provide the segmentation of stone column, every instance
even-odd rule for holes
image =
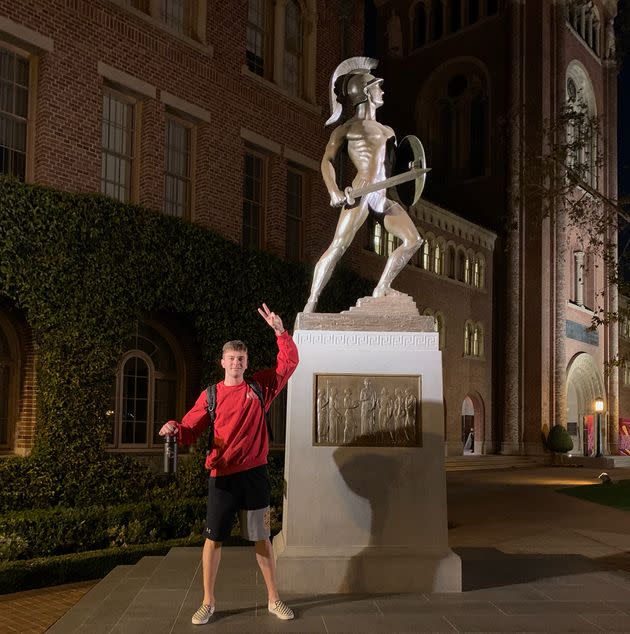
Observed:
[[[509,227],[506,241],[505,350],[505,366],[503,405],[503,424],[500,453],[505,454],[520,454],[522,450],[521,365],[521,292],[522,286],[520,260],[522,233],[522,203],[521,188],[523,164],[523,122],[522,55],[524,7],[520,2],[514,2],[509,5],[512,34],[511,63],[510,109],[513,119],[512,124],[509,153],[511,162],[510,187],[508,203]]]

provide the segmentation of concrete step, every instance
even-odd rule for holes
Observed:
[[[445,458],[445,465],[446,471],[462,471],[475,470],[498,469],[521,468],[530,468],[540,466],[546,462],[546,456],[514,456],[465,454],[460,456],[449,456]]]

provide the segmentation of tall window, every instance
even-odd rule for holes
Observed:
[[[248,68],[253,72],[261,76],[265,76],[265,62],[267,42],[267,23],[268,17],[267,0],[248,0],[248,19],[246,37],[246,60]]]
[[[413,47],[418,48],[424,46],[426,42],[427,19],[426,18],[426,8],[424,2],[420,1],[415,5],[413,19]]]
[[[252,248],[262,248],[262,226],[264,210],[265,182],[265,158],[249,151],[245,155],[243,205],[243,245]]]
[[[584,251],[575,251],[573,254],[573,302],[582,307],[584,303]]]
[[[448,276],[452,279],[456,279],[456,252],[454,246],[448,246]]]
[[[26,174],[26,162],[28,99],[29,65],[27,60],[8,50],[0,48],[0,173],[10,174],[24,181]]]
[[[441,0],[433,0],[432,5],[432,39],[437,40],[442,37],[444,30],[444,6]]]
[[[444,249],[443,245],[437,240],[434,247],[433,256],[433,270],[436,274],[441,275],[443,274],[443,269]]]
[[[450,4],[450,32],[453,33],[457,31],[461,28],[461,0],[453,0]]]
[[[162,444],[158,433],[164,422],[177,417],[177,370],[175,356],[167,341],[153,328],[145,324],[139,324],[135,334],[128,343],[128,349],[122,359],[117,381],[115,407],[115,428],[110,435],[110,442],[116,446],[125,447],[148,447]]]
[[[302,16],[300,6],[297,0],[288,0],[285,11],[285,39],[284,62],[284,85],[292,95],[300,96],[302,92],[303,70],[303,33]]]
[[[134,131],[135,107],[132,100],[106,88],[103,96],[102,139],[101,192],[126,203],[132,199],[132,181],[134,154]]]
[[[192,36],[194,30],[193,26],[194,14],[193,0],[161,0],[160,11],[161,9],[161,19],[166,25],[180,33],[187,36]]]
[[[165,213],[182,218],[189,218],[191,209],[191,127],[171,117],[167,117],[166,122],[165,167],[165,185],[164,208]]]
[[[464,356],[472,356],[473,350],[474,327],[472,323],[467,321],[464,328]]]
[[[480,13],[479,0],[468,0],[468,24],[474,24],[480,18]]]
[[[592,0],[571,0],[568,7],[567,16],[567,20],[571,25],[576,33],[597,55],[601,55],[601,23],[599,13]]]
[[[466,254],[464,262],[464,281],[467,285],[472,283],[472,265],[471,258]]]
[[[474,260],[473,275],[473,283],[475,287],[480,288],[484,288],[485,284],[485,261],[482,255],[477,255]]]
[[[11,381],[12,361],[8,342],[4,333],[0,327],[0,448],[8,448],[10,442],[9,415],[10,391]]]
[[[474,356],[479,357],[483,356],[484,340],[483,326],[479,322],[474,327],[473,333],[472,354]]]
[[[150,0],[125,0],[125,4],[129,6],[139,10],[145,13],[148,13],[150,9]]]
[[[286,227],[286,256],[288,260],[299,261],[302,256],[303,209],[304,201],[304,178],[303,174],[290,168],[287,173]]]
[[[370,217],[368,220],[369,225],[370,243],[368,248],[376,253],[380,255],[388,256],[397,248],[400,243],[400,241],[387,231],[384,228],[379,222]]]

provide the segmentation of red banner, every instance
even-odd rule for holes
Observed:
[[[594,415],[585,415],[584,418],[583,443],[585,443],[586,449],[583,455],[590,456],[594,453]]]

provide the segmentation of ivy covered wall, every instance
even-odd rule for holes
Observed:
[[[37,438],[31,458],[6,460],[0,466],[0,487],[5,488],[2,480],[20,473],[37,473],[43,493],[37,507],[60,503],[73,504],[85,495],[86,482],[99,482],[99,471],[142,470],[130,457],[107,455],[103,450],[107,427],[105,416],[119,355],[137,320],[150,313],[172,314],[190,324],[202,358],[205,382],[218,379],[216,358],[223,341],[238,337],[248,341],[252,370],[274,363],[275,343],[255,309],[264,301],[290,326],[307,298],[312,271],[305,265],[284,262],[265,253],[246,250],[199,226],[97,195],[79,195],[28,185],[0,177],[0,292],[24,313],[39,345]],[[323,312],[343,310],[371,291],[370,284],[348,271],[337,272],[319,304]],[[121,494],[108,493],[123,500],[134,496],[120,483]],[[102,496],[113,488],[100,483]],[[7,502],[6,507],[32,505]]]

